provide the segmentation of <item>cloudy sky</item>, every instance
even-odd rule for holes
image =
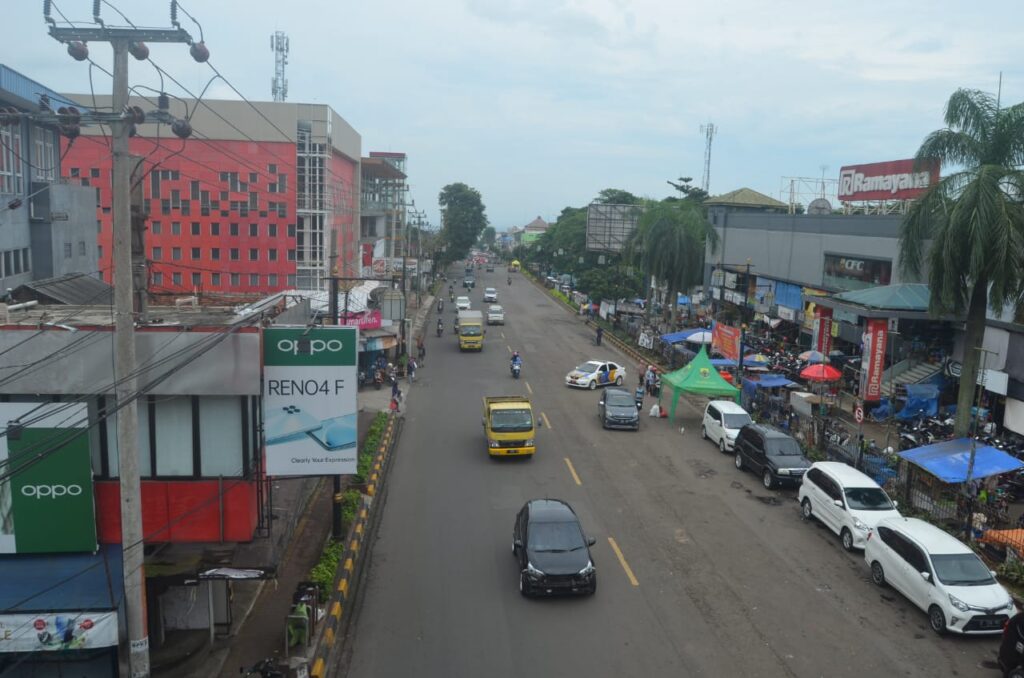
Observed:
[[[958,86],[995,91],[1003,73],[1003,102],[1024,101],[1020,35],[1024,6],[1019,0],[806,2],[802,0],[454,0],[353,2],[349,0],[182,0],[185,7],[202,23],[213,64],[250,99],[269,99],[273,65],[269,34],[280,29],[290,35],[289,100],[328,103],[362,134],[363,150],[406,151],[413,197],[436,224],[438,191],[447,183],[462,181],[481,191],[491,222],[500,230],[542,217],[552,220],[565,205],[584,206],[603,188],[614,187],[657,198],[671,192],[665,180],[688,175],[701,182],[705,141],[699,127],[710,120],[719,128],[713,147],[710,187],[713,195],[746,186],[779,198],[784,177],[837,177],[841,165],[910,157],[927,133],[942,126],[943,103]],[[59,91],[88,92],[88,67],[73,61],[46,34],[38,0],[4,0],[5,32],[3,62]],[[212,73],[191,61],[183,47],[152,45],[152,58],[195,92],[203,87]],[[168,21],[166,0],[111,0],[137,25],[166,26]],[[90,0],[55,0],[71,20],[90,18]],[[133,64],[132,84],[157,85],[152,68]],[[215,82],[207,97],[236,98],[226,86]],[[109,48],[97,45],[91,52],[98,62],[109,65]],[[109,78],[94,72],[96,88],[109,93]],[[109,6],[102,7],[107,22],[119,23]]]

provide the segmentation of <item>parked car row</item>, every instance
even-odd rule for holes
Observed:
[[[816,520],[835,533],[846,551],[861,550],[873,582],[879,586],[891,586],[928,615],[929,625],[937,633],[985,634],[1001,632],[1016,610],[1015,602],[973,549],[943,530],[923,520],[901,516],[897,505],[871,477],[841,462],[811,462],[802,453],[798,442],[779,430],[752,422],[739,405],[729,401],[712,401],[706,406],[702,426],[702,437],[716,444],[722,453],[733,452],[736,469],[757,472],[767,490],[780,485],[797,486],[802,516],[808,522]],[[1018,653],[1024,656],[1024,639]]]

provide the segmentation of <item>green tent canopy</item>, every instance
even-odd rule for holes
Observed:
[[[670,416],[674,417],[680,395],[684,392],[697,394],[710,397],[719,396],[729,396],[735,398],[738,403],[741,390],[724,380],[712,364],[703,346],[699,353],[685,366],[675,371],[665,374],[662,378],[662,383],[670,386],[673,391]]]

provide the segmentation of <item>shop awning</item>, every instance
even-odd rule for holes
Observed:
[[[5,614],[35,612],[42,613],[65,611],[93,611],[116,610],[121,602],[123,586],[121,545],[103,545],[96,554],[3,555],[0,559],[0,612]]]
[[[682,330],[677,332],[665,334],[660,337],[662,341],[669,344],[673,344],[685,341],[687,338],[696,333],[702,331],[703,328],[692,328],[690,329]]]
[[[383,328],[367,330],[360,332],[360,350],[365,351],[375,351],[384,350],[396,347],[398,343],[396,332]]]
[[[912,449],[899,453],[900,457],[924,469],[937,478],[947,483],[959,483],[967,481],[967,471],[970,455],[971,439],[967,438],[955,439]],[[980,479],[1024,468],[1024,463],[999,449],[991,446],[977,446],[975,452],[975,464],[971,475],[971,479]]]
[[[751,384],[758,388],[771,388],[788,386],[795,383],[781,375],[771,374],[764,374],[758,379],[744,379],[744,384]]]

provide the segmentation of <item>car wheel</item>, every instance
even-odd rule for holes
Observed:
[[[940,635],[944,635],[947,630],[945,616],[941,608],[937,605],[933,605],[928,609],[929,623],[933,631]]]
[[[606,419],[602,418],[602,427],[603,429],[607,429],[608,428]]]
[[[879,562],[875,561],[871,563],[871,579],[878,587],[886,587],[886,580],[884,570],[882,566]]]
[[[801,504],[801,512],[804,519],[810,521],[813,517],[813,513],[811,503],[809,499],[805,498]]]
[[[526,597],[530,597],[531,593],[530,587],[527,581],[525,572],[521,572],[520,576],[519,587],[520,592],[522,596]]]
[[[596,380],[592,379],[588,384],[588,388],[591,390],[595,390],[597,386],[597,384]]]
[[[722,454],[728,453],[727,452],[727,450],[724,437],[723,439],[722,437],[719,442],[719,449]]]
[[[701,436],[703,440],[707,440],[708,438],[706,430],[706,427],[702,425],[701,432]]]
[[[621,386],[623,382],[623,378],[621,376],[617,376],[615,380],[615,385],[617,386]]]
[[[1007,678],[1024,678],[1024,667],[1019,667],[1012,670],[1008,675],[1007,673]]]
[[[763,484],[766,489],[771,490],[775,485],[775,479],[770,469],[765,469],[763,476]]]
[[[744,464],[740,453],[738,451],[735,456],[735,467],[739,470],[744,470]]]
[[[852,533],[849,529],[844,527],[840,534],[841,541],[843,548],[847,551],[854,551],[854,543]]]

